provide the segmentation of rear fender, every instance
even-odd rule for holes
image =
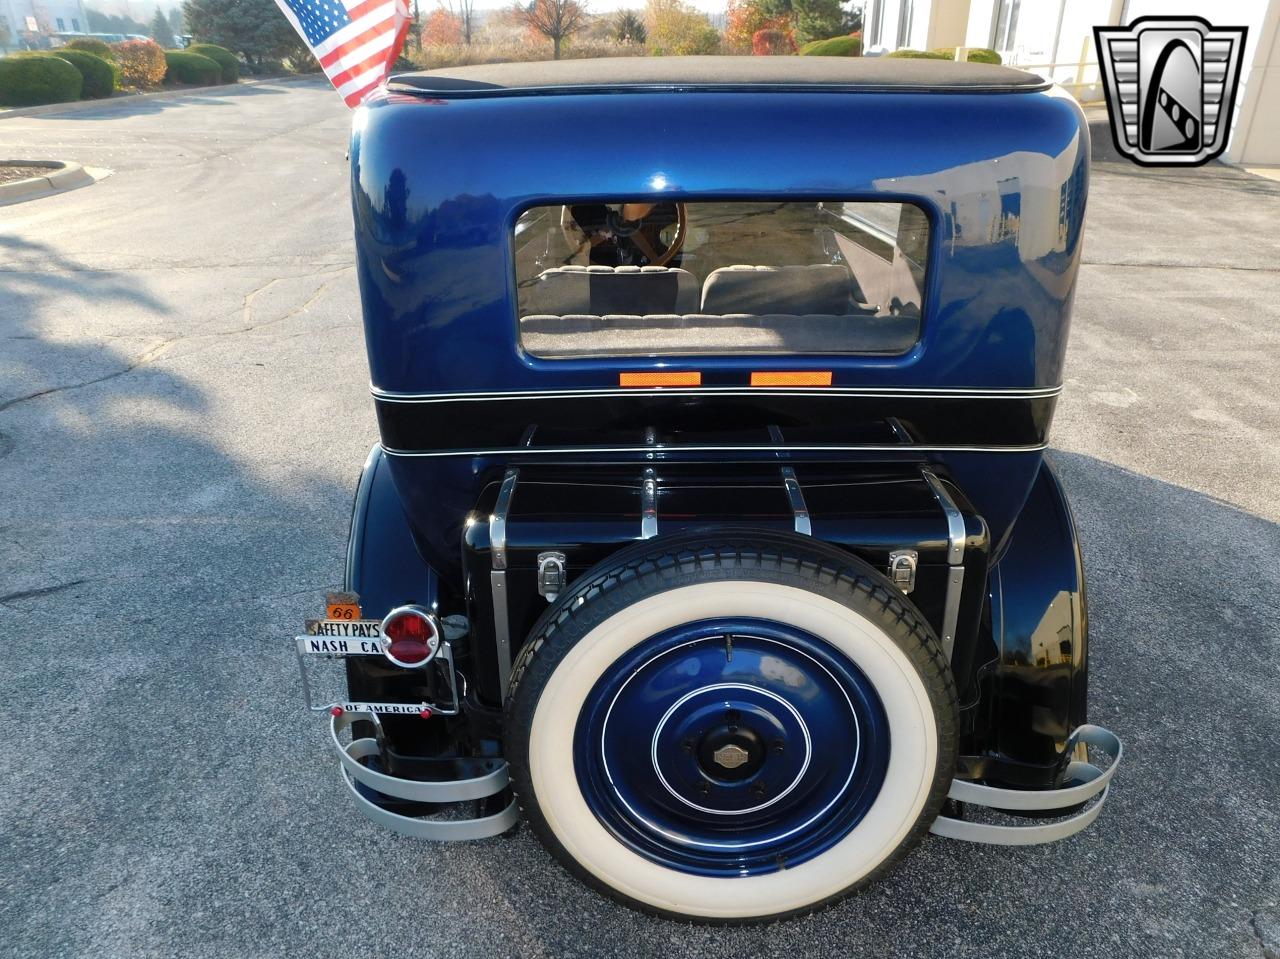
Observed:
[[[433,608],[437,605],[438,585],[436,573],[423,559],[415,541],[380,445],[375,445],[370,452],[360,476],[352,511],[346,563],[345,588],[360,595],[364,618],[380,619],[394,607],[411,603]]]
[[[1075,729],[1087,722],[1088,621],[1082,558],[1075,524],[1059,480],[1049,462],[1044,461],[1005,550],[993,567],[989,581],[992,632],[998,655],[989,676],[990,714],[984,754],[961,763],[971,777],[1006,781],[1014,785],[1041,786],[1057,783],[1071,758],[1068,740]]]

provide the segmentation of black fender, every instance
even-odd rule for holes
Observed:
[[[1082,557],[1076,527],[1064,492],[1052,466],[1043,460],[1029,496],[1014,525],[1005,549],[991,568],[988,581],[991,636],[996,658],[981,670],[984,729],[973,744],[980,755],[962,756],[957,770],[960,777],[1031,788],[1059,785],[1071,758],[1067,740],[1074,729],[1087,722],[1088,618]]]
[[[413,603],[433,608],[437,605],[438,581],[436,573],[422,558],[380,445],[375,445],[369,453],[358,482],[351,516],[346,563],[345,589],[359,594],[364,619],[380,619],[397,606]]]

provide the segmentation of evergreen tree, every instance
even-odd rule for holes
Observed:
[[[186,33],[185,25],[183,21],[182,13],[180,7],[174,7],[169,11],[168,16],[170,27],[175,37],[176,38]]]
[[[283,59],[296,49],[298,37],[292,26],[272,0],[185,0],[183,7],[184,20],[195,41],[213,43],[240,54],[254,67],[261,67],[265,61]]]
[[[171,49],[175,44],[174,34],[169,21],[159,8],[157,7],[149,29],[150,34],[157,44],[166,49]]]

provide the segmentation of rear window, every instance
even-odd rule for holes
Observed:
[[[525,351],[543,358],[717,354],[901,354],[919,340],[929,229],[923,210],[910,204],[879,202],[716,202],[658,203],[622,201],[531,207],[513,228],[520,340]]]

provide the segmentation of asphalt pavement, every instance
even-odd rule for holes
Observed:
[[[1086,833],[1054,846],[1004,850],[931,839],[883,882],[833,909],[793,922],[754,928],[695,928],[638,915],[604,900],[563,874],[527,831],[481,843],[441,847],[388,834],[361,819],[345,797],[321,722],[303,712],[289,637],[340,580],[350,498],[359,466],[375,437],[354,272],[344,153],[349,114],[321,84],[270,84],[0,121],[4,155],[73,160],[112,175],[67,194],[0,208],[0,871],[0,956],[438,957],[579,956],[1257,957],[1280,955],[1280,598],[1280,185],[1218,165],[1175,173],[1139,169],[1099,144],[1065,389],[1051,440],[1085,540],[1092,624],[1091,714],[1124,738],[1129,753],[1102,818]]]

